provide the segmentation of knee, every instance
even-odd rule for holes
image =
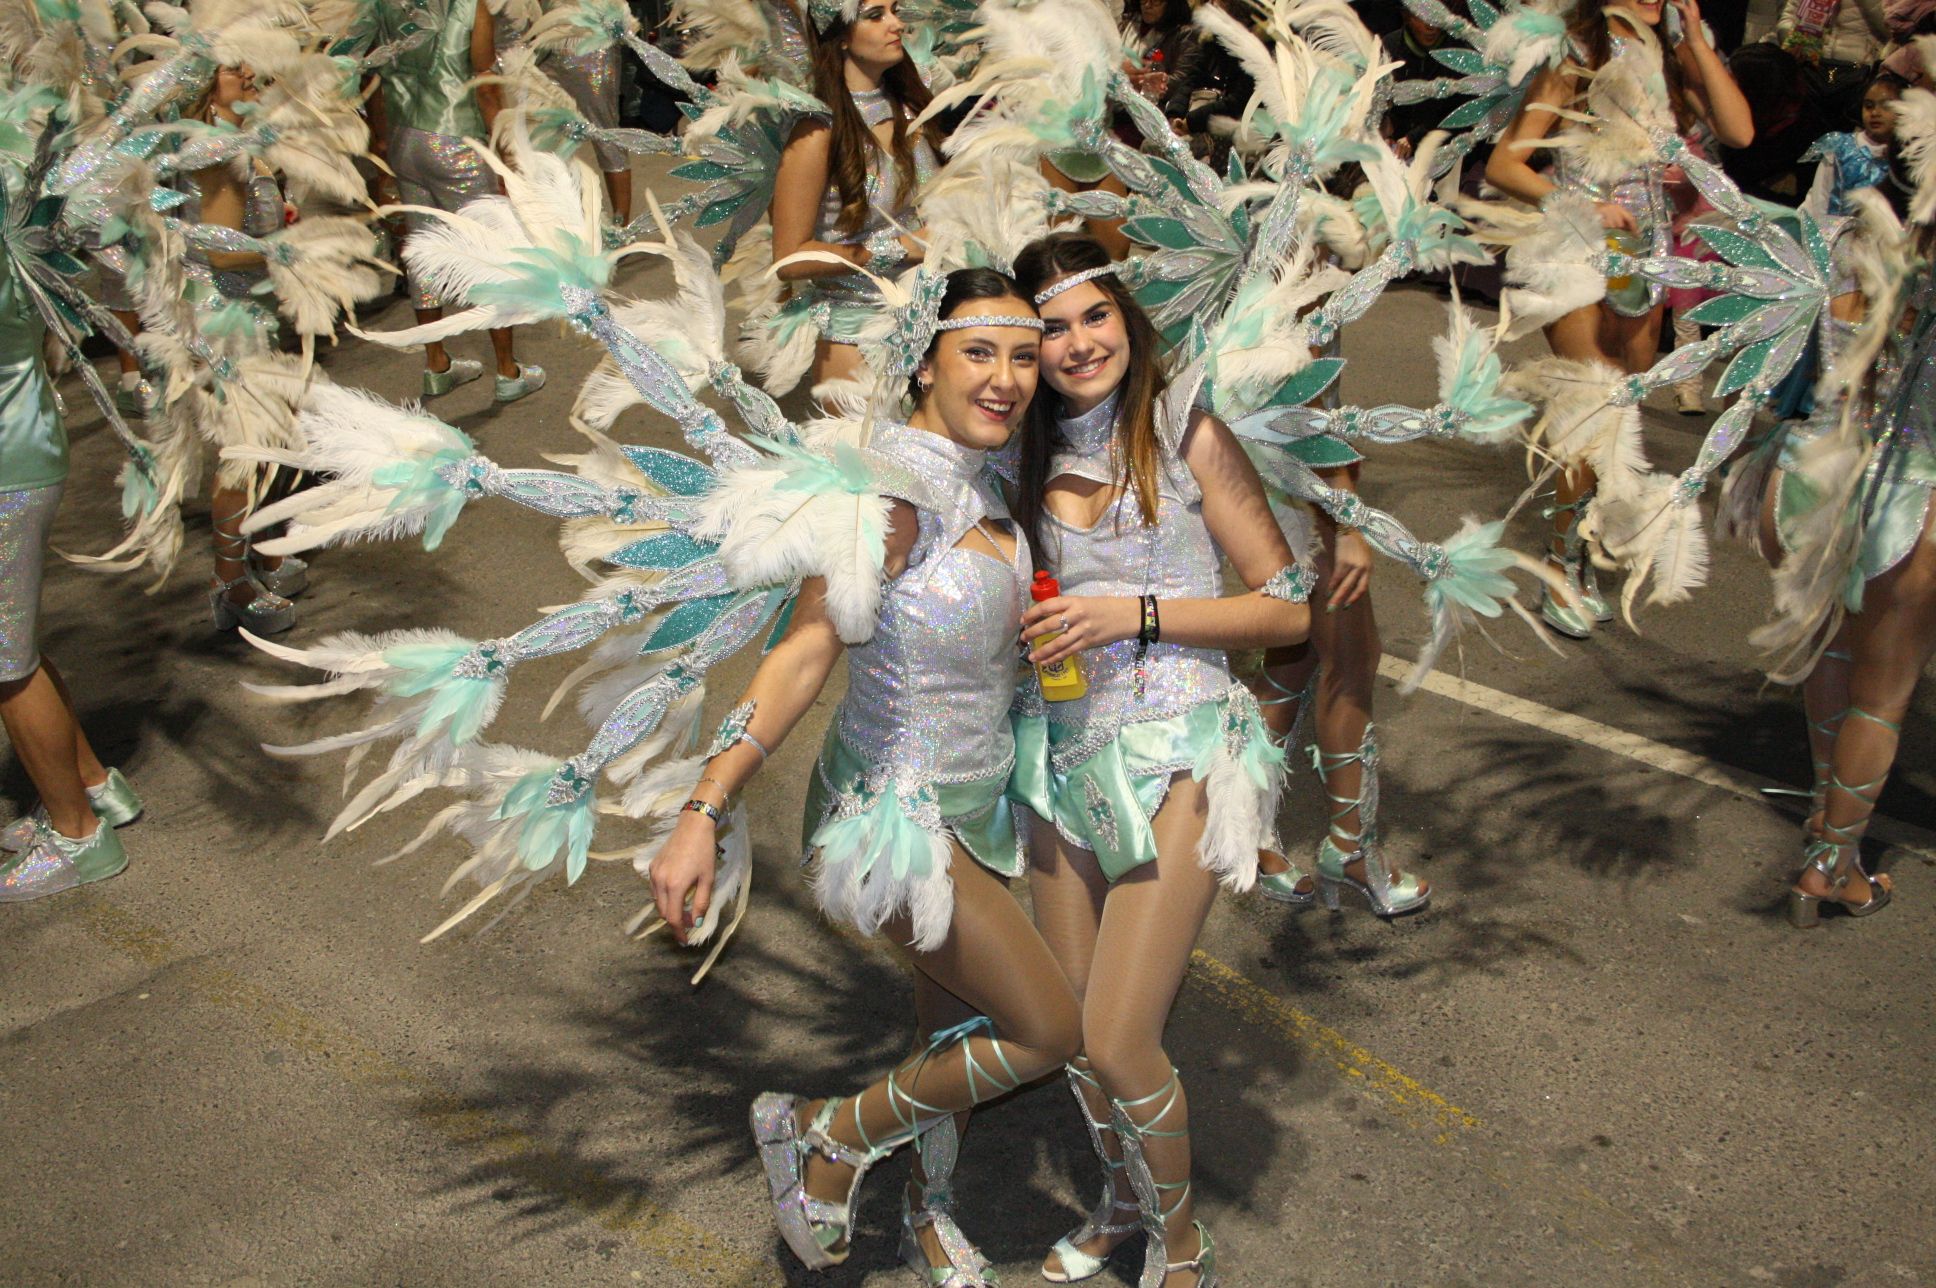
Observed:
[[[1028,1045],[1037,1055],[1039,1066],[1030,1078],[1054,1070],[1074,1059],[1083,1049],[1083,1037],[1080,1008],[1072,992],[1064,990],[1053,1006],[1048,1009]]]
[[[1134,1026],[1107,1026],[1091,1025],[1084,1028],[1082,1049],[1097,1077],[1112,1094],[1121,1095],[1126,1087],[1140,1087],[1148,1077],[1142,1066],[1154,1060],[1168,1064],[1161,1047],[1160,1038],[1125,1030]]]

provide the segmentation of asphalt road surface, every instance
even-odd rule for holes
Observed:
[[[910,1039],[907,976],[891,954],[824,926],[793,867],[805,775],[834,691],[758,780],[755,910],[706,984],[688,987],[693,958],[619,933],[648,892],[627,869],[596,865],[576,890],[549,885],[492,930],[418,943],[459,901],[438,888],[460,855],[450,843],[377,867],[436,807],[423,801],[322,846],[341,780],[336,762],[272,760],[257,748],[350,727],[356,702],[315,710],[261,706],[239,684],[298,677],[207,624],[207,515],[194,512],[184,565],[161,590],[57,564],[46,587],[46,648],[66,669],[92,736],[148,798],[118,880],[0,913],[1,1283],[40,1284],[898,1284],[912,1281],[892,1256],[903,1160],[885,1163],[868,1186],[853,1260],[815,1279],[783,1257],[744,1120],[759,1090],[843,1091],[882,1071]],[[1799,853],[1795,813],[1755,789],[1808,781],[1798,697],[1765,684],[1747,634],[1765,615],[1768,577],[1751,550],[1718,548],[1708,589],[1554,657],[1513,624],[1447,658],[1433,686],[1406,700],[1383,684],[1384,832],[1392,856],[1434,881],[1431,910],[1395,924],[1226,896],[1213,911],[1168,1037],[1191,1092],[1200,1202],[1232,1285],[1910,1285],[1936,1282],[1926,1189],[1936,1172],[1929,981],[1936,915],[1931,691],[1912,713],[1872,854],[1896,875],[1897,904],[1877,919],[1793,932],[1778,905]],[[582,591],[541,516],[495,502],[471,507],[435,554],[397,544],[320,553],[293,645],[335,630],[439,624],[479,638],[510,632]],[[978,1115],[959,1174],[963,1225],[1015,1285],[1094,1199],[1095,1170],[1067,1093],[1058,1082]],[[1430,538],[1507,509],[1527,479],[1521,455],[1434,444],[1372,453],[1364,490]],[[550,368],[551,388],[500,410],[481,381],[435,405],[508,466],[577,448],[566,411],[594,350],[553,326],[522,333],[521,354]],[[1395,290],[1346,336],[1348,400],[1431,402],[1441,299],[1416,286]],[[117,531],[116,447],[69,381],[75,470],[55,538],[69,552],[105,549]],[[495,736],[561,755],[583,743],[575,716],[537,720],[569,657],[521,670]],[[352,340],[322,358],[334,379],[398,399],[415,394],[417,357]],[[1373,588],[1394,674],[1425,632],[1415,584],[1387,563]],[[1646,412],[1650,451],[1680,469],[1707,424],[1658,405]],[[1304,772],[1286,799],[1285,828],[1307,854],[1323,831],[1322,797]],[[32,806],[31,786],[11,757],[0,759],[0,816]],[[668,425],[637,412],[623,437],[672,444]],[[739,661],[713,687],[721,711],[748,670]],[[1522,550],[1539,546],[1530,509],[1511,529]],[[641,294],[667,288],[655,267],[631,272]],[[1128,1261],[1096,1282],[1133,1283]],[[407,324],[397,301],[374,324]]]

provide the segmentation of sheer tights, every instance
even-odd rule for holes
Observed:
[[[907,953],[917,973],[917,1005],[924,1021],[965,1014],[982,1025],[974,1032],[919,1042],[919,1050],[887,1076],[840,1103],[828,1131],[837,1142],[857,1150],[907,1137],[914,1127],[943,1114],[958,1113],[1056,1069],[1075,1054],[1081,1037],[1080,1015],[1075,998],[1042,938],[1001,880],[974,862],[956,845],[950,858],[956,903],[948,937],[936,951]],[[835,1201],[846,1197],[854,1169],[816,1152],[809,1157],[804,1181],[808,1194]],[[896,918],[882,929],[890,943],[909,944],[914,935],[905,918]],[[816,1101],[800,1110],[802,1128],[821,1107]]]
[[[1859,846],[1896,757],[1902,721],[1922,673],[1936,649],[1936,543],[1927,524],[1922,538],[1901,564],[1865,584],[1863,610],[1846,618],[1836,639],[1804,686],[1816,758],[1825,764],[1826,777],[1817,769],[1821,796],[1819,838],[1838,848],[1837,876],[1849,876],[1838,897],[1853,904],[1863,904],[1887,878],[1866,876],[1859,865]],[[1805,870],[1798,886],[1809,894],[1828,894],[1831,883],[1817,872]],[[1839,713],[1829,711],[1839,690],[1846,699]]]
[[[1166,1021],[1217,888],[1216,878],[1199,865],[1196,852],[1206,816],[1204,789],[1186,773],[1178,773],[1152,823],[1159,858],[1109,884],[1091,852],[1068,844],[1051,825],[1036,821],[1031,830],[1031,892],[1038,926],[1080,1000],[1083,1059],[1075,1067],[1093,1077],[1097,1086],[1076,1080],[1088,1114],[1101,1125],[1106,1156],[1120,1162],[1123,1153],[1112,1122],[1112,1105],[1138,1132],[1163,1211],[1169,1261],[1185,1260],[1197,1252],[1190,1188],[1191,1162],[1187,1099],[1162,1042]],[[1138,1201],[1123,1170],[1110,1168],[1116,1201],[1127,1212]],[[1100,1236],[1082,1250],[1098,1256],[1126,1236]],[[1188,1271],[1172,1279],[1177,1286],[1195,1281]]]

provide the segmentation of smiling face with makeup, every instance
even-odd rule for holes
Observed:
[[[1115,392],[1129,372],[1133,347],[1122,309],[1107,292],[1091,280],[1052,297],[1039,308],[1045,327],[1042,338],[1043,379],[1063,400],[1065,415],[1078,416],[1101,404]]]
[[[941,434],[964,447],[985,451],[1004,447],[1020,425],[1037,388],[1041,332],[1025,326],[994,324],[939,332],[928,354],[916,371],[916,383],[921,392],[909,425]],[[1032,321],[1036,315],[1029,303],[1015,296],[963,300],[946,317],[1013,318]]]

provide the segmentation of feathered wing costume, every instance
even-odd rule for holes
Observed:
[[[448,830],[474,849],[451,879],[475,881],[479,893],[433,934],[441,934],[501,894],[517,898],[555,872],[575,883],[591,858],[629,860],[644,873],[700,770],[690,757],[713,665],[779,631],[803,577],[825,578],[828,606],[842,639],[864,645],[881,613],[883,540],[889,495],[945,511],[905,461],[874,445],[864,424],[793,425],[724,358],[725,306],[706,252],[683,233],[609,252],[599,246],[599,190],[586,171],[535,150],[520,129],[509,132],[503,196],[475,202],[409,242],[411,264],[469,307],[445,322],[475,327],[562,317],[607,349],[578,406],[592,448],[562,470],[506,470],[480,455],[466,436],[414,408],[392,409],[361,393],[313,389],[298,423],[306,442],[300,453],[260,455],[331,475],[331,481],[261,512],[255,525],[289,524],[270,554],[368,538],[420,535],[433,547],[470,502],[491,495],[561,518],[566,555],[594,584],[585,597],[501,638],[475,642],[438,630],[335,636],[312,650],[265,649],[332,674],[322,685],[263,689],[281,701],[375,691],[377,719],[364,729],[281,751],[294,754],[349,750],[352,773],[372,746],[394,743],[385,766],[358,789],[332,825],[332,835],[432,789],[459,790],[469,798],[440,812],[405,853]],[[893,837],[871,835],[857,867],[828,864],[819,887],[824,906],[864,926],[911,906],[923,937],[946,932],[945,873],[919,845],[874,863],[874,851],[929,835],[937,806],[908,798]],[[513,669],[524,660],[584,649],[590,656],[552,700],[581,684],[579,707],[596,731],[580,753],[560,760],[483,741]],[[679,287],[671,300],[607,299],[615,264],[639,252],[668,257]],[[639,403],[677,422],[693,454],[617,443],[600,430]],[[744,909],[751,857],[742,805],[720,829],[724,855],[716,901]],[[593,849],[600,813],[646,822],[648,839],[610,853]],[[750,433],[738,436],[694,395],[707,387],[723,395]],[[715,752],[743,735],[749,712],[737,711],[720,728]],[[917,316],[939,301],[930,283],[902,311]]]

